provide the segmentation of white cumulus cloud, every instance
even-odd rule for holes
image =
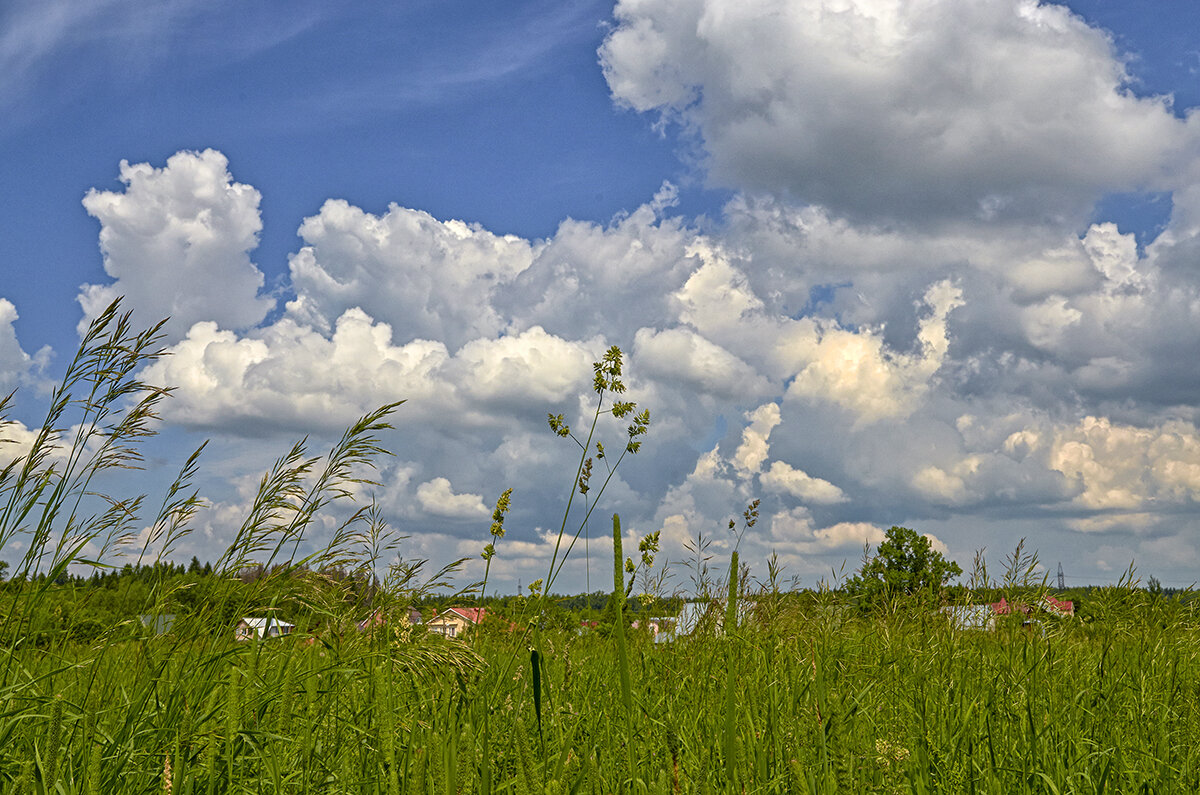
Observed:
[[[832,504],[844,502],[847,498],[842,490],[829,481],[811,476],[801,470],[795,468],[783,461],[774,461],[767,472],[763,473],[759,479],[766,491],[774,493],[784,493],[802,501],[815,504]]]
[[[480,227],[455,220],[439,221],[427,213],[391,204],[385,214],[376,217],[342,200],[327,200],[317,215],[305,219],[298,231],[305,244],[290,260],[291,283],[297,297],[288,303],[288,313],[301,323],[327,329],[345,310],[356,307],[389,324],[399,339],[425,338],[445,341],[453,350],[466,341],[499,333],[507,324],[492,305],[493,293],[529,267],[537,246],[513,235],[498,236]]]
[[[1082,506],[1094,509],[1136,510],[1158,503],[1186,503],[1200,499],[1200,432],[1190,423],[1175,421],[1158,426],[1142,427],[1121,424],[1104,417],[1086,417],[1075,426],[1059,428],[1049,453],[1049,465],[1083,487],[1075,502]]]
[[[272,299],[258,295],[265,278],[250,259],[262,227],[259,210],[260,193],[251,186],[232,181],[226,156],[210,148],[201,152],[182,151],[171,156],[164,167],[120,162],[120,179],[125,187],[122,192],[90,190],[83,201],[85,209],[101,223],[100,243],[105,269],[113,283],[83,285],[78,299],[84,310],[81,330],[114,299],[124,295],[127,309],[133,309],[142,325],[171,317],[165,331],[178,340],[195,322],[212,321],[225,328],[244,329],[258,324],[274,304]]]
[[[930,387],[932,378],[945,360],[949,347],[947,319],[950,312],[963,304],[961,291],[947,282],[938,282],[926,291],[923,302],[928,310],[918,326],[918,349],[911,353],[899,353],[888,349],[880,335],[865,331],[849,331],[827,323],[808,338],[796,337],[789,352],[804,363],[789,388],[789,395],[811,399],[831,401],[850,409],[864,422],[911,414]]]
[[[965,4],[951,0],[876,2],[869,0],[621,0],[614,12],[617,24],[601,48],[601,60],[615,100],[640,111],[657,111],[696,130],[709,157],[710,179],[726,185],[799,198],[853,216],[929,221],[940,219],[1041,219],[1055,213],[1079,218],[1102,193],[1166,182],[1177,158],[1195,144],[1195,124],[1174,118],[1168,98],[1138,98],[1128,90],[1129,76],[1109,37],[1062,6],[1019,0]]]
[[[749,423],[743,430],[741,443],[733,455],[732,462],[737,471],[744,477],[752,475],[760,471],[769,454],[769,439],[771,432],[782,420],[779,406],[774,403],[768,403],[745,415]]]
[[[442,476],[417,486],[416,497],[422,509],[433,516],[456,519],[483,519],[489,516],[490,512],[479,495],[467,493],[454,493],[450,481]]]
[[[749,398],[766,393],[770,388],[768,381],[745,362],[725,349],[687,328],[674,328],[658,331],[648,327],[637,330],[634,341],[633,356],[643,376],[684,384],[704,394],[711,394],[724,399]]]

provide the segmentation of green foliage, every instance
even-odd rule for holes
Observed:
[[[879,544],[875,555],[866,560],[858,575],[847,582],[846,591],[870,603],[902,595],[937,593],[963,572],[956,562],[946,560],[941,553],[933,549],[929,539],[908,528],[893,526],[887,531],[885,540]]]

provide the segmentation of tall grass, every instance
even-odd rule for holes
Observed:
[[[542,588],[515,623],[484,624],[468,643],[433,636],[395,620],[371,632],[355,632],[351,623],[380,608],[395,616],[426,586],[447,581],[447,570],[426,576],[418,563],[396,566],[380,586],[356,592],[330,570],[374,571],[396,543],[371,504],[357,504],[395,404],[362,417],[326,455],[314,456],[302,440],[275,461],[219,566],[227,583],[170,634],[159,636],[120,625],[87,642],[62,633],[43,643],[30,632],[30,618],[53,576],[4,587],[0,645],[0,791],[42,793],[381,793],[966,792],[1008,793],[1189,792],[1200,788],[1200,627],[1191,602],[1148,595],[1130,578],[1096,596],[1096,622],[1052,622],[1034,632],[1004,623],[994,632],[960,632],[921,604],[868,613],[849,609],[835,593],[779,592],[749,593],[735,551],[725,581],[725,620],[667,645],[628,628],[623,608],[630,589],[620,519],[615,517],[612,633],[551,630],[538,619],[554,579],[596,505],[587,461],[603,450],[587,435],[572,492],[586,498],[583,511],[565,510],[559,548]],[[0,472],[0,543],[25,550],[15,573],[56,575],[71,567],[104,566],[119,549],[137,558],[158,558],[185,538],[198,503],[194,483],[201,452],[190,457],[151,515],[146,496],[96,495],[103,472],[138,465],[138,445],[152,429],[155,405],[168,394],[138,381],[137,365],[159,354],[154,331],[136,333],[115,305],[92,325],[33,445]],[[247,611],[282,607],[297,603],[318,620],[311,634],[271,642],[235,643],[231,623]],[[597,366],[597,418],[620,367],[612,353]],[[322,517],[338,517],[331,539],[313,553],[305,538]],[[152,588],[142,609],[165,612],[181,595]],[[649,415],[629,427],[626,445],[638,443]],[[245,584],[235,577],[260,564],[263,575]],[[709,585],[706,563],[697,559],[696,577]],[[502,531],[508,493],[494,520]]]

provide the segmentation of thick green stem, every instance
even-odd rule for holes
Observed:
[[[734,641],[737,628],[738,564],[738,553],[736,549],[732,553],[731,557],[724,629],[727,640],[727,678],[724,711],[724,735],[723,740],[727,787],[732,788],[735,770],[736,685],[735,668]]]
[[[621,693],[626,715],[626,746],[628,754],[629,775],[632,780],[635,773],[633,746],[633,707],[628,654],[626,644],[624,616],[625,590],[620,517],[614,513],[613,520],[614,566],[614,583],[615,617],[614,636],[616,640]]]
[[[614,636],[616,640],[621,691],[623,703],[628,717],[632,720],[632,705],[631,684],[623,614],[624,610],[625,594],[624,571],[620,520],[618,515],[614,513],[613,520],[614,565],[614,595],[616,620],[614,630]]]

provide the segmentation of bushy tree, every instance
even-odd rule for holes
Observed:
[[[868,601],[903,594],[934,593],[946,586],[951,579],[961,574],[962,570],[956,562],[946,560],[942,554],[933,549],[929,539],[909,528],[894,526],[887,531],[885,540],[879,544],[875,555],[867,559],[858,575],[847,583],[847,591]]]

